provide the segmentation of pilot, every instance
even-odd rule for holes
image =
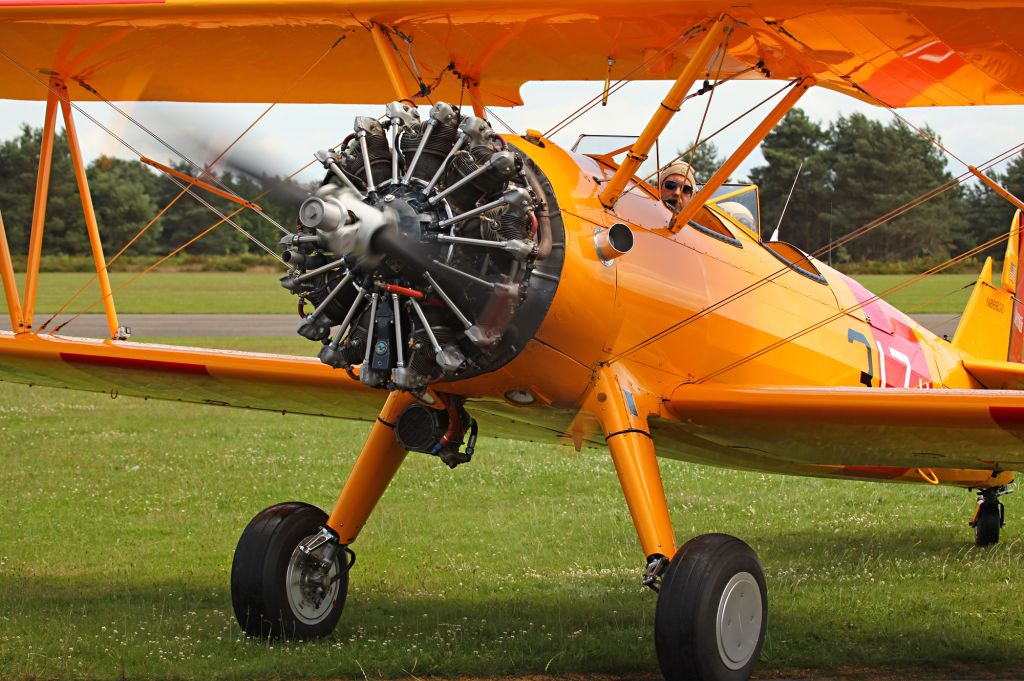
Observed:
[[[692,197],[696,187],[696,179],[693,171],[687,162],[677,160],[664,168],[661,172],[659,182],[661,197],[664,203],[675,213],[679,213]]]

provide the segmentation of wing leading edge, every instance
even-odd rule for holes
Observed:
[[[652,430],[661,452],[681,458],[696,458],[712,464],[715,456],[741,461],[740,467],[839,477],[899,478],[907,471],[913,479],[918,471],[961,469],[996,472],[1024,469],[1024,392],[1012,391],[740,386],[699,384],[679,386],[665,406],[670,418],[652,421]],[[695,450],[705,451],[708,455],[688,456]],[[660,434],[667,443],[664,447],[658,439]]]
[[[373,421],[385,394],[370,389],[312,358],[306,358],[124,342],[0,333],[0,380],[19,383],[169,400]]]

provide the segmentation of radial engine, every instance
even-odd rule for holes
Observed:
[[[553,298],[562,265],[564,236],[550,183],[535,164],[493,131],[487,122],[440,101],[432,106],[425,121],[414,106],[394,101],[381,118],[356,117],[352,134],[335,150],[316,152],[327,173],[322,185],[300,205],[297,232],[282,240],[290,270],[280,283],[300,298],[299,334],[320,344],[319,360],[374,388],[421,393],[434,383],[464,379],[495,370],[514,358],[538,329]]]

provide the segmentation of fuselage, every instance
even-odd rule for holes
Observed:
[[[590,157],[569,153],[545,140],[542,147],[514,137],[512,143],[536,162],[552,184],[565,229],[565,258],[557,291],[545,319],[526,351],[485,382],[507,382],[507,389],[531,387],[556,406],[576,406],[596,368],[609,361],[624,363],[649,392],[667,397],[682,383],[722,382],[752,385],[807,385],[934,388],[978,386],[962,367],[957,350],[844,274],[816,260],[799,260],[783,248],[769,246],[712,204],[703,219],[711,229],[688,225],[675,233],[667,227],[673,215],[648,186],[633,183],[612,210],[601,205],[597,195],[614,168]],[[604,263],[598,256],[593,237],[616,223],[628,225],[634,236],[634,248],[624,255]]]
[[[542,147],[519,138],[510,142],[535,161],[552,185],[565,229],[564,258],[558,288],[542,325],[520,354],[496,372],[451,386],[457,393],[491,398],[490,414],[545,427],[579,443],[603,444],[600,427],[579,408],[599,368],[610,363],[622,366],[644,414],[649,415],[658,455],[723,466],[801,475],[984,486],[1005,482],[985,470],[948,468],[939,471],[837,460],[819,451],[793,452],[785,458],[761,456],[753,452],[691,438],[675,429],[672,415],[661,408],[678,389],[694,383],[728,383],[749,386],[843,386],[875,388],[980,388],[980,384],[963,368],[961,352],[850,278],[788,245],[768,244],[713,205],[698,218],[707,225],[687,225],[675,233],[667,227],[673,215],[649,186],[632,184],[612,210],[602,206],[597,195],[615,167],[590,157],[569,153],[544,140]],[[632,230],[634,245],[629,252],[606,263],[597,256],[595,232],[622,222]],[[525,393],[556,409],[516,409],[509,397]],[[492,399],[505,395],[504,408]]]

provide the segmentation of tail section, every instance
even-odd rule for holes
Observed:
[[[987,258],[951,343],[967,356],[963,359],[964,366],[987,388],[1024,389],[1024,301],[1024,278],[1020,271],[1020,256],[1024,248],[1022,241],[1022,215],[1019,209],[1013,218],[999,287],[992,285],[992,258]]]
[[[1020,363],[1024,361],[1024,278],[1020,272],[1020,255],[1024,248],[1024,232],[1021,228],[1022,214],[1019,209],[1015,214],[1011,228],[1010,236],[1007,246],[1001,283],[1004,290],[1012,294],[1012,310],[1009,349],[1007,361]]]
[[[1011,317],[1013,309],[1013,296],[1005,290],[992,285],[992,258],[987,258],[951,343],[960,351],[978,358],[987,360],[1006,361],[1010,338]]]

